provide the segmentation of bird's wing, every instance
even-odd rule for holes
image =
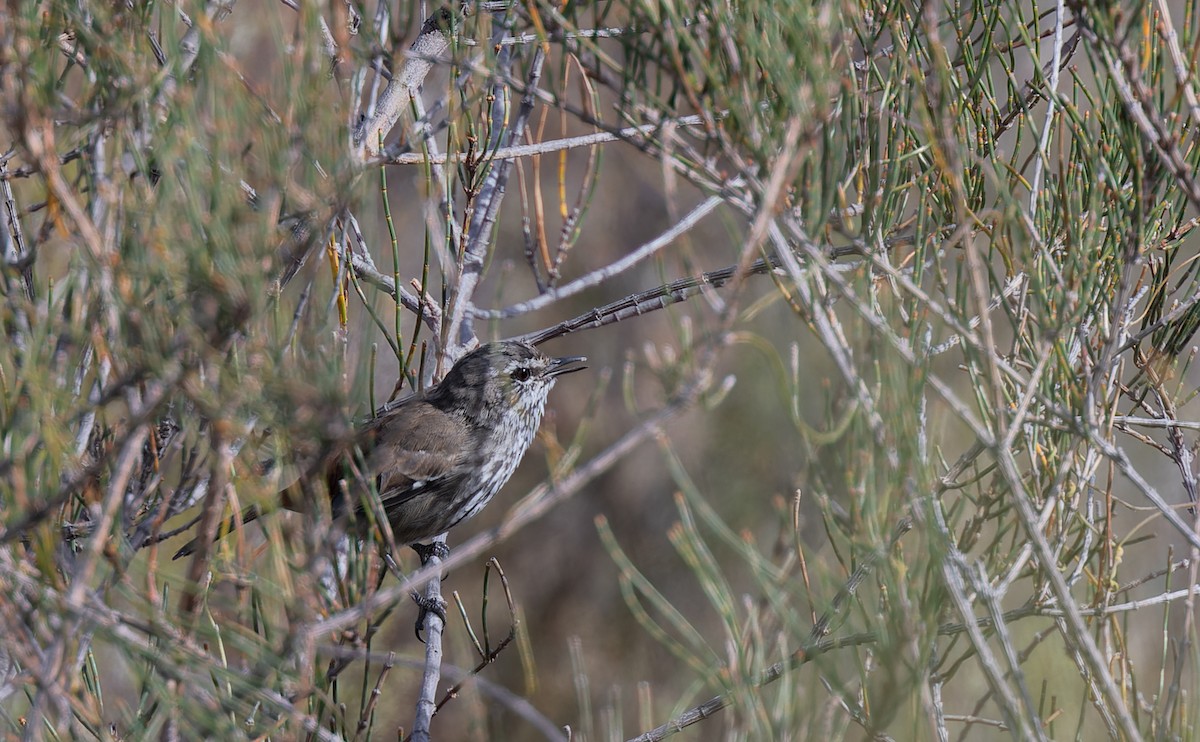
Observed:
[[[368,471],[374,477],[385,510],[404,502],[422,492],[423,488],[436,482],[462,476],[465,472],[467,456],[472,452],[468,429],[460,420],[445,413],[423,400],[415,400],[411,403],[401,405],[373,420],[364,431],[362,446]]]

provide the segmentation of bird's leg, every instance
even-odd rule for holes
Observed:
[[[447,622],[446,609],[447,603],[439,597],[423,596],[416,591],[412,591],[411,597],[420,609],[415,624],[415,634],[419,641],[425,643],[422,633],[426,619],[431,613],[440,619],[444,628]]]
[[[416,552],[420,559],[421,565],[424,566],[428,563],[431,557],[435,557],[440,560],[445,560],[449,555],[449,548],[444,542],[438,541],[433,541],[428,544],[413,543],[409,546]]]
[[[446,602],[439,597],[422,596],[414,590],[410,595],[420,609],[415,623],[415,633],[419,641],[425,642],[422,636],[422,632],[426,618],[431,613],[437,616],[445,627],[447,621],[446,612]],[[413,543],[410,547],[418,554],[422,568],[433,559],[444,560],[449,556],[449,547],[442,541],[435,540],[427,544]]]

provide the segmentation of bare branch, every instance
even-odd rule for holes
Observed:
[[[392,77],[379,100],[372,116],[361,124],[352,134],[352,148],[361,162],[379,154],[383,143],[419,89],[437,59],[449,47],[451,27],[457,22],[449,8],[441,7],[426,19],[417,38],[410,48],[401,71]]]

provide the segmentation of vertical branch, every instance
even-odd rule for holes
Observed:
[[[477,195],[457,281],[448,302],[449,323],[443,326],[443,355],[468,343],[472,334],[469,324],[464,327],[464,319],[473,305],[472,298],[482,272],[489,246],[491,230],[503,198],[512,161],[502,160],[494,163]],[[418,742],[427,742],[429,738],[429,725],[436,708],[436,695],[440,674],[442,651],[441,645],[443,620],[430,612],[426,617],[426,658],[417,702],[412,737]],[[500,146],[508,116],[509,93],[506,85],[500,81],[506,79],[512,63],[513,48],[501,43],[510,29],[498,13],[493,18],[491,40],[494,48],[498,48],[496,80],[492,87],[493,102],[490,123],[493,136],[486,149],[493,151]],[[524,97],[521,109],[508,134],[508,143],[518,142],[535,101],[531,92]],[[529,90],[536,88],[544,55],[539,47],[535,55],[530,75]],[[434,579],[426,587],[425,600],[442,605],[439,580]],[[434,540],[444,544],[447,538],[443,533]]]
[[[469,314],[473,306],[473,296],[481,276],[490,244],[491,235],[505,192],[512,165],[510,160],[495,161],[478,194],[467,235],[467,241],[462,258],[462,269],[450,300],[449,323],[445,331],[448,344],[459,345],[471,338]],[[519,142],[536,101],[536,93],[545,57],[544,49],[539,45],[535,49],[520,108],[508,133],[509,145]],[[508,88],[498,81],[493,87],[494,102],[492,111],[493,129],[499,135],[503,130],[501,123],[507,116]],[[505,79],[511,66],[512,46],[501,46],[497,58],[497,79]],[[498,22],[493,33],[493,43],[498,46],[508,28]],[[488,143],[493,150],[498,143]]]
[[[441,675],[443,620],[432,612],[427,612],[423,627],[426,633],[425,642],[425,662],[416,704],[416,710],[410,742],[430,742],[430,726],[432,718],[437,709],[436,699],[437,688]],[[437,576],[429,580],[425,586],[424,601],[427,605],[446,605],[441,596],[440,586],[441,581],[440,572],[436,572]],[[441,564],[441,559],[435,554],[431,554],[426,564],[428,568],[437,571]],[[446,544],[446,536],[443,534],[433,539],[434,543]]]
[[[1037,156],[1034,163],[1034,172],[1031,184],[1028,210],[1031,217],[1037,214],[1037,202],[1041,188],[1043,171],[1049,159],[1048,147],[1055,118],[1062,55],[1064,43],[1063,38],[1065,5],[1063,0],[1056,0],[1053,51],[1050,75],[1046,115],[1038,146]]]
[[[33,267],[37,251],[26,245],[16,202],[8,173],[6,156],[0,156],[0,196],[3,200],[4,208],[4,217],[0,224],[0,254],[7,265],[19,269],[23,292],[28,300],[33,300],[34,296]]]

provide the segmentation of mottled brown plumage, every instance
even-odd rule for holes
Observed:
[[[335,519],[347,515],[345,492],[361,517],[364,479],[373,484],[397,544],[415,544],[444,532],[477,513],[509,479],[531,443],[539,425],[549,391],[558,375],[582,369],[582,357],[548,358],[526,343],[508,341],[483,345],[460,359],[438,386],[388,406],[362,427],[345,453],[335,458],[327,474]],[[285,490],[280,502],[287,508],[298,509],[303,499]],[[257,518],[261,511],[253,506],[242,515],[243,523]],[[178,551],[175,559],[193,552],[197,543],[193,540]],[[355,462],[363,462],[363,474],[357,477]]]

